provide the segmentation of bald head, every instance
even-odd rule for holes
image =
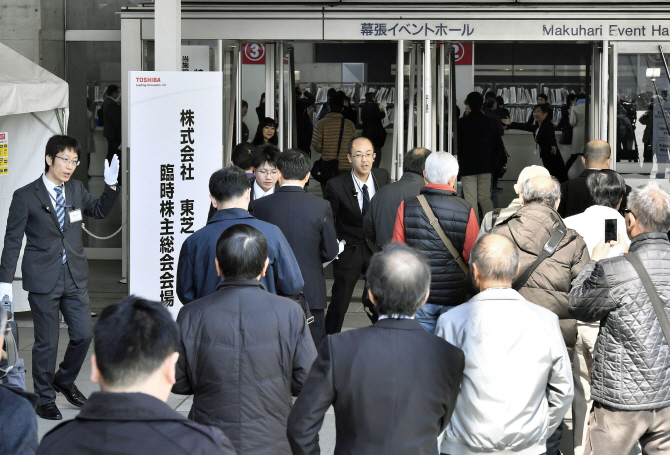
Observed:
[[[520,195],[522,200],[522,205],[529,205],[533,203],[540,203],[549,207],[556,208],[561,196],[560,184],[556,178],[552,176],[536,176],[525,181]]]
[[[536,165],[532,165],[524,168],[520,173],[517,182],[514,186],[514,190],[518,196],[520,193],[522,188],[525,181],[531,178],[538,176],[542,176],[549,177],[550,175],[549,171],[545,167]]]
[[[348,145],[348,154],[352,156],[354,152],[355,154],[354,148],[359,149],[364,148],[368,150],[374,150],[373,144],[368,138],[363,136],[359,136],[351,139]]]
[[[423,172],[425,168],[426,159],[432,152],[426,148],[418,147],[411,150],[404,155],[403,162],[403,172],[407,173],[408,172],[413,173],[419,175],[423,177]]]
[[[380,314],[385,315],[397,314],[411,316],[425,303],[430,286],[431,271],[425,258],[420,252],[402,243],[391,243],[380,252],[374,255],[367,270],[366,279],[371,296]]]
[[[519,264],[519,250],[508,238],[498,234],[488,234],[480,237],[475,244],[471,251],[470,267],[472,276],[475,276],[475,267],[477,272],[477,280],[485,282],[496,282],[511,283],[517,272]]]
[[[587,143],[584,149],[584,153],[583,157],[585,166],[587,168],[598,168],[603,169],[609,167],[607,162],[611,156],[611,147],[607,142],[600,140],[594,140]]]

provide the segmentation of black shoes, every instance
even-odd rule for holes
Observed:
[[[75,406],[82,407],[85,401],[86,401],[86,397],[81,393],[75,385],[73,385],[72,389],[66,389],[54,382],[52,385],[56,392],[62,393],[67,400],[69,402]]]
[[[43,419],[52,420],[61,420],[63,419],[62,415],[57,407],[54,403],[48,403],[46,404],[37,406],[35,410],[37,415]]]

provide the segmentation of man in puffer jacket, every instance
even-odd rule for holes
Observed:
[[[548,309],[558,316],[562,335],[571,358],[577,337],[577,325],[568,312],[568,298],[572,282],[589,259],[588,249],[582,237],[574,230],[565,228],[563,221],[556,210],[560,202],[560,184],[554,177],[538,176],[525,181],[520,195],[521,207],[518,211],[492,230],[492,233],[504,235],[512,240],[520,250],[520,268],[517,277],[521,276],[533,264],[556,229],[561,226],[566,229],[566,233],[553,254],[537,266],[519,292],[526,300]],[[563,429],[562,423],[547,442],[547,455],[557,455]]]
[[[291,396],[298,395],[317,354],[301,307],[292,300],[267,292],[259,280],[268,266],[267,241],[258,230],[249,225],[239,224],[230,227],[223,232],[216,245],[216,269],[223,278],[214,293],[190,303],[182,308],[177,319],[180,334],[179,359],[176,368],[176,382],[171,390],[177,394],[194,394],[194,401],[188,417],[199,423],[217,426],[228,436],[238,454],[269,455],[291,455],[286,432],[287,420],[292,404]]]
[[[637,272],[626,258],[621,256],[606,259],[610,248],[601,241],[594,249],[592,260],[581,270],[570,294],[570,313],[579,320],[586,322],[600,321],[600,332],[595,345],[593,364],[591,396],[594,401],[589,420],[585,454],[627,455],[637,440],[641,442],[643,454],[667,454],[670,449],[670,349],[649,297]],[[637,256],[648,273],[664,307],[666,314],[670,313],[670,244],[666,233],[670,228],[670,195],[653,182],[630,192],[625,219],[627,232],[631,240],[630,251]]]

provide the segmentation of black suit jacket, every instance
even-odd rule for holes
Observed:
[[[122,111],[121,106],[108,96],[103,103],[103,122],[104,120],[103,133],[104,137],[117,142],[121,142],[122,139],[121,120]]]
[[[410,172],[405,172],[399,181],[386,186],[379,191],[371,200],[370,208],[364,219],[364,230],[367,239],[380,249],[392,240],[393,232],[398,209],[401,202],[409,198],[418,196],[425,183],[423,176]]]
[[[363,218],[361,210],[359,206],[356,194],[357,190],[350,171],[345,171],[341,174],[327,182],[324,198],[330,202],[335,220],[336,231],[338,239],[346,241],[346,247],[356,246],[366,242],[363,226]],[[372,168],[372,175],[375,185],[375,190],[377,191],[390,182],[389,174],[385,169],[379,168]],[[370,243],[368,246],[374,251],[374,244]]]
[[[300,394],[288,418],[287,434],[294,455],[319,454],[318,433],[329,405],[334,405],[337,431],[335,454],[386,454],[403,455],[438,454],[437,435],[447,427],[455,406],[464,368],[464,355],[461,350],[428,332],[415,320],[383,319],[372,326],[328,336],[320,345],[318,354]]]
[[[82,242],[82,222],[71,223],[66,212],[63,232],[61,232],[53,202],[40,175],[37,180],[15,191],[10,206],[0,268],[0,282],[12,283],[24,235],[27,239],[22,265],[23,289],[30,292],[47,293],[53,289],[60,274],[63,246],[66,251],[68,264],[74,281],[78,288],[86,288],[88,284],[88,266]],[[113,191],[107,184],[100,199],[92,197],[79,180],[70,180],[64,184],[66,205],[73,205],[65,212],[80,209],[84,215],[98,219],[105,218],[113,206],[119,193],[119,186]]]
[[[249,211],[257,218],[275,225],[282,231],[292,249],[300,268],[305,283],[303,291],[311,309],[326,309],[326,286],[322,263],[333,260],[338,252],[338,246],[333,217],[332,210],[328,201],[305,192],[302,187],[282,186],[273,194],[254,201],[250,204]]]
[[[581,213],[594,204],[593,200],[586,184],[586,180],[591,173],[599,172],[599,169],[586,169],[577,177],[561,183],[561,200],[557,212],[564,218]],[[630,186],[626,185],[626,192],[623,197],[619,210],[623,215],[623,211],[627,206],[627,197],[631,190]]]
[[[541,157],[551,153],[551,147],[554,146],[558,147],[555,135],[554,125],[549,120],[549,116],[539,125],[535,123],[530,124],[526,123],[518,123],[514,122],[507,127],[510,129],[517,129],[527,131],[533,133],[535,141],[537,144]]]

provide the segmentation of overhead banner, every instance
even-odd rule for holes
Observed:
[[[507,20],[503,19],[487,19],[481,20],[464,17],[447,17],[442,19],[398,18],[390,18],[385,14],[377,18],[355,19],[324,19],[324,40],[331,40],[417,40],[472,41],[483,40],[500,41],[504,40],[571,41],[581,40],[598,41],[606,40],[627,41],[666,40],[670,39],[670,20],[641,20],[637,19],[605,20],[583,20],[575,19],[565,20],[543,19],[539,18]]]
[[[176,295],[176,274],[178,258],[182,244],[189,235],[205,225],[210,204],[208,185],[211,174],[222,166],[222,105],[212,100],[222,100],[222,79],[220,73],[208,72],[129,72],[129,95],[130,197],[130,243],[129,292],[145,298],[164,302],[175,318],[181,305]]]

